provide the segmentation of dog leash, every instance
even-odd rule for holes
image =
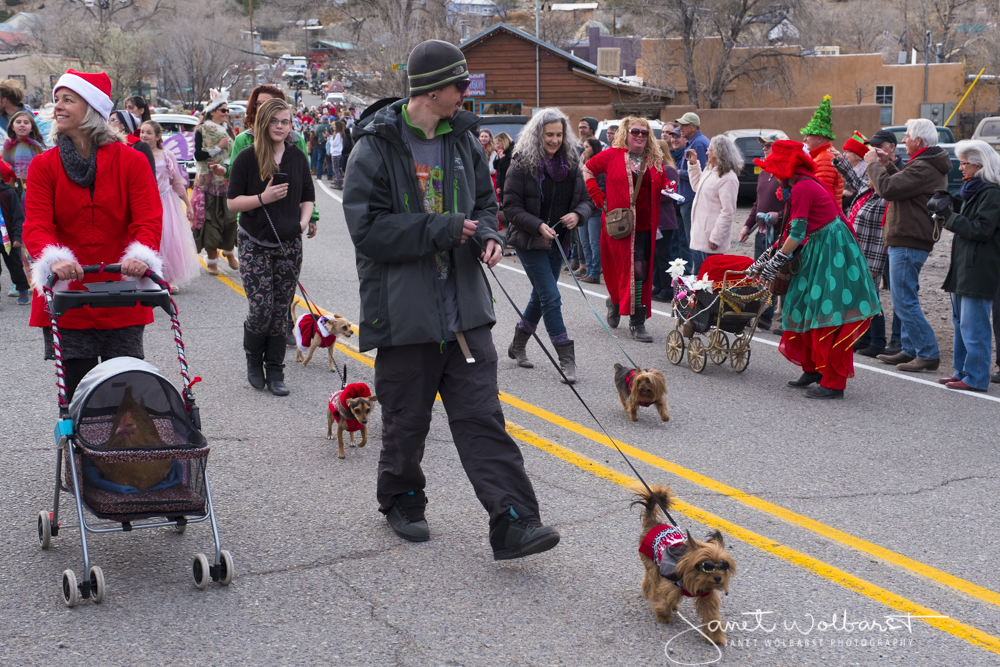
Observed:
[[[627,456],[618,446],[616,442],[586,402],[570,382],[553,356],[542,342],[537,333],[533,331],[531,335],[538,343],[549,360],[559,373],[563,380],[612,444],[631,469],[635,476],[642,484],[673,526],[678,526],[677,522],[673,519],[666,507],[654,493]],[[505,288],[495,273],[492,267],[486,264],[495,281],[517,314],[523,319],[523,314]],[[481,244],[476,240],[477,245],[482,248]]]
[[[303,285],[300,280],[296,279],[297,285],[302,294],[308,310],[315,320],[318,320],[318,305],[314,311],[314,306]],[[261,209],[263,210],[280,248],[285,259],[288,260],[288,256],[283,244],[277,232],[274,223],[261,199]],[[334,365],[338,377],[342,379],[341,391],[347,386],[347,367],[345,361],[343,375],[341,372],[331,352],[330,358]]]

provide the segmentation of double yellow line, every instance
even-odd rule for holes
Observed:
[[[755,547],[900,612],[909,614],[932,626],[1000,656],[1000,639],[971,626],[952,619],[874,584],[721,518],[686,502],[675,499],[675,507],[681,513],[705,525],[719,530]],[[996,606],[1000,607],[1000,594],[767,501],[615,439],[615,444],[629,456],[793,524]],[[597,476],[630,489],[635,486],[635,480],[574,451],[544,438],[509,421],[506,430],[513,437]],[[599,444],[612,448],[611,442],[602,434],[500,391],[501,401]],[[370,367],[374,366],[373,358],[338,342],[335,347],[348,356]],[[246,296],[242,286],[221,273],[217,278],[239,294]],[[305,308],[305,302],[296,296],[296,302]]]

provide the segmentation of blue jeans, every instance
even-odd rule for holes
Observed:
[[[322,175],[320,171],[322,167],[324,156],[325,158],[325,148],[318,146],[312,150],[311,159],[311,164],[310,166],[311,170],[316,171],[318,175]]]
[[[858,340],[859,344],[864,347],[872,346],[884,350],[887,344],[886,339],[885,318],[882,312],[872,317],[870,321],[869,327],[863,335]]]
[[[692,274],[699,275],[699,271],[702,263],[712,254],[718,254],[716,253],[708,253],[689,248],[690,257],[690,261],[686,268],[688,268]]]
[[[652,275],[654,294],[660,294],[672,298],[672,292],[671,277],[666,273],[672,258],[670,254],[672,243],[672,239],[677,230],[661,230],[662,238],[655,241],[654,264]]]
[[[990,381],[992,331],[990,323],[992,300],[963,297],[952,293],[952,317],[955,328],[953,363],[956,377],[975,389],[987,391]]]
[[[675,257],[689,261],[687,265],[688,273],[692,273],[692,268],[691,263],[692,259],[690,247],[691,212],[693,201],[683,203],[679,207],[680,216],[678,222],[676,233],[679,241],[677,256]]]
[[[920,271],[930,253],[926,251],[903,247],[888,247],[891,292],[894,312],[898,313],[901,323],[901,335],[902,353],[907,356],[928,360],[938,360],[940,355],[935,336],[921,309],[918,296]]]
[[[594,278],[599,278],[601,273],[600,258],[600,235],[602,220],[601,216],[597,215],[588,219],[586,223],[581,230],[580,235],[584,253],[584,262],[587,267],[587,275]]]
[[[540,320],[544,319],[545,327],[551,340],[566,336],[566,329],[561,312],[561,297],[557,283],[563,264],[558,247],[554,243],[549,250],[525,250],[517,249],[516,253],[533,287],[528,303],[523,312],[526,323],[534,330]]]

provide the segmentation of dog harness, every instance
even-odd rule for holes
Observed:
[[[319,347],[324,349],[333,346],[336,341],[336,336],[330,333],[326,326],[327,318],[310,313],[306,313],[299,317],[293,330],[294,335],[298,349],[303,352],[308,351],[311,342],[314,336],[318,334],[321,340]]]
[[[328,404],[329,409],[333,416],[335,421],[339,423],[342,416],[340,408],[342,407],[345,413],[350,414],[350,409],[347,405],[347,399],[362,397],[371,397],[371,391],[365,383],[352,383],[347,385],[344,389],[331,394]],[[366,426],[355,419],[347,419],[345,423],[345,427],[347,431],[352,432],[360,431]]]
[[[639,547],[639,553],[648,557],[658,566],[661,576],[666,578],[680,588],[683,595],[687,597],[703,597],[710,594],[711,590],[701,593],[693,594],[684,589],[677,578],[676,569],[677,563],[683,555],[686,545],[686,537],[677,527],[666,524],[660,524],[652,528],[644,537]]]
[[[625,380],[626,386],[630,395],[632,392],[632,387],[635,375],[637,374],[637,370],[634,368],[628,370],[625,376]],[[644,401],[640,400],[639,405],[643,407],[648,407],[652,405],[654,401]]]

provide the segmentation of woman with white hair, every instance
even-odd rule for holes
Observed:
[[[82,284],[117,280],[119,275],[102,272],[84,275],[82,265],[121,264],[121,276],[139,280],[148,269],[160,274],[163,264],[158,252],[161,238],[162,210],[157,184],[144,156],[118,140],[118,134],[107,122],[113,108],[110,78],[104,73],[85,73],[69,69],[54,86],[55,147],[34,158],[29,165],[23,243],[33,260],[32,277],[35,293],[29,325],[43,329],[47,358],[53,358],[50,323],[41,289],[50,274],[77,290]],[[153,322],[152,309],[138,305],[130,307],[74,309],[59,318],[67,398],[71,398],[80,379],[101,360],[122,356],[143,358],[143,327]],[[138,286],[153,287],[146,279]]]
[[[570,230],[589,217],[591,208],[581,173],[576,142],[565,114],[558,109],[548,108],[536,113],[524,127],[514,150],[504,186],[503,209],[509,224],[508,243],[514,247],[533,288],[521,320],[516,326],[513,340],[507,354],[522,367],[530,368],[534,366],[526,357],[526,345],[540,320],[544,319],[546,330],[558,355],[561,368],[570,384],[575,382],[575,351],[561,314],[561,299],[557,283],[563,264],[562,255],[569,252]]]
[[[950,388],[960,390],[987,391],[990,382],[991,338],[990,315],[994,298],[1000,285],[1000,158],[991,146],[982,140],[960,141],[955,147],[964,183],[958,195],[962,202],[960,212],[955,214],[950,206],[936,216],[945,217],[944,227],[954,233],[951,255],[951,264],[943,286],[944,290],[951,293],[954,329],[953,364],[956,373],[938,381]]]
[[[701,264],[709,254],[726,253],[731,245],[733,221],[736,209],[739,186],[738,175],[743,166],[743,159],[732,139],[724,135],[717,135],[711,139],[707,154],[709,170],[702,172],[695,150],[689,149],[686,153],[689,179],[696,194],[693,202],[691,216],[690,246],[692,258],[692,272],[697,275]]]

